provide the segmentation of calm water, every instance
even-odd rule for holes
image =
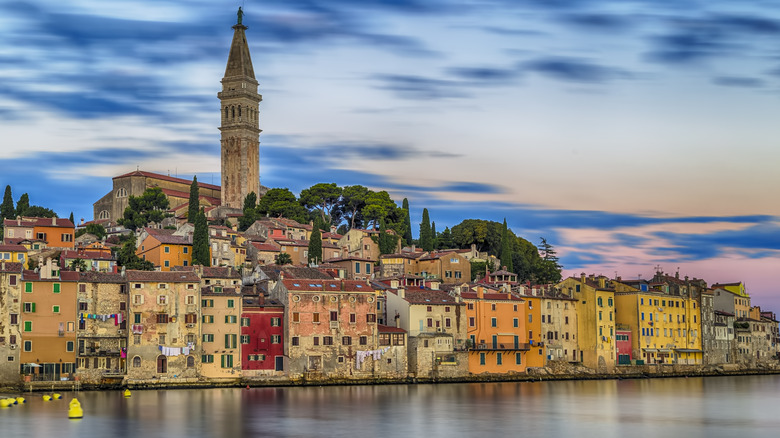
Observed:
[[[120,391],[75,393],[84,408],[85,419],[67,420],[67,406],[74,393],[64,393],[61,401],[42,402],[40,393],[29,396],[27,404],[0,410],[0,437],[118,437],[248,437],[252,436],[307,437],[353,436],[370,437],[462,436],[629,437],[774,437],[780,429],[780,376],[752,376],[642,380],[381,386],[143,391],[134,391],[131,398],[125,400]]]

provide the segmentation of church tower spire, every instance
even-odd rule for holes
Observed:
[[[258,92],[258,83],[255,77],[245,33],[247,27],[242,24],[243,12],[239,7],[237,24],[232,27],[234,33],[224,77],[221,81],[223,90],[217,94],[221,104],[221,202],[221,206],[242,209],[244,197],[253,192],[260,197],[259,166],[259,104],[263,98]]]

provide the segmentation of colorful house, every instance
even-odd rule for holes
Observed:
[[[37,240],[45,242],[45,246],[51,248],[70,249],[74,249],[74,242],[75,226],[69,219],[53,218],[21,217],[14,219],[8,219],[4,220],[4,244],[17,243],[22,240]]]
[[[467,332],[469,343],[469,372],[473,374],[490,373],[521,373],[526,371],[525,355],[531,348],[528,342],[526,326],[527,312],[524,300],[510,293],[503,293],[478,285],[473,292],[461,292],[460,296],[466,304],[466,315],[468,322]]]
[[[243,340],[241,333],[242,302],[241,293],[241,287],[232,285],[226,286],[213,284],[201,288],[201,341],[202,345],[201,368],[201,376],[217,381],[222,380],[238,380],[241,376],[241,344]]]
[[[162,271],[170,271],[172,267],[179,266],[189,266],[192,262],[192,235],[188,234],[182,235],[176,234],[176,230],[149,228],[145,228],[139,237],[136,251],[136,255],[152,263]]]
[[[28,250],[25,246],[17,244],[2,244],[0,247],[0,261],[11,263],[21,263],[26,266],[28,258],[27,256]]]
[[[243,300],[241,318],[241,343],[240,348],[242,372],[243,377],[279,376],[284,374],[286,361],[284,348],[286,343],[284,338],[286,322],[284,318],[285,311],[284,305],[259,293],[250,290],[244,293],[242,299]]]
[[[72,379],[76,374],[76,320],[77,286],[80,273],[69,271],[60,271],[50,258],[38,272],[24,270],[21,280],[23,287],[21,295],[21,307],[22,347],[19,361],[23,364],[36,364],[41,367],[23,366],[23,373],[32,375],[33,380],[57,381]]]
[[[20,347],[22,340],[22,326],[20,322],[22,290],[23,286],[22,277],[23,264],[1,261],[0,266],[0,358],[6,358],[0,361],[0,386],[11,386],[19,383],[20,377]]]

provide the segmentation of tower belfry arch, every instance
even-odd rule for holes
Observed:
[[[221,81],[222,89],[217,95],[220,101],[221,124],[219,128],[221,132],[221,206],[242,209],[245,196],[252,192],[260,196],[259,165],[259,123],[259,105],[263,97],[258,92],[258,83],[255,77],[245,31],[249,28],[243,24],[243,11],[239,8],[237,24],[232,27],[234,32],[224,76]]]

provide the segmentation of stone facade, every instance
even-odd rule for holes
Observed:
[[[258,92],[258,83],[255,78],[245,31],[247,27],[236,23],[225,74],[222,80],[222,91],[218,93],[221,110],[221,160],[222,206],[238,209],[242,208],[245,197],[252,192],[260,197],[259,166],[259,105],[263,98]]]
[[[173,382],[197,379],[200,375],[199,339],[201,326],[198,319],[200,308],[200,278],[193,272],[184,272],[134,271],[127,271],[129,303],[129,312],[132,316],[127,356],[128,362],[127,380],[136,382],[153,381]]]
[[[409,338],[408,347],[409,375],[415,378],[455,378],[467,376],[469,372],[468,351],[455,351],[453,335],[445,333],[421,333],[416,336]]]
[[[14,384],[20,382],[20,345],[22,341],[20,319],[20,302],[22,286],[22,263],[1,262],[0,267],[0,386]]]
[[[124,277],[120,274],[86,272],[80,274],[77,296],[78,303],[77,356],[77,375],[82,382],[98,384],[114,379],[122,379],[126,373],[127,331],[127,285]]]

